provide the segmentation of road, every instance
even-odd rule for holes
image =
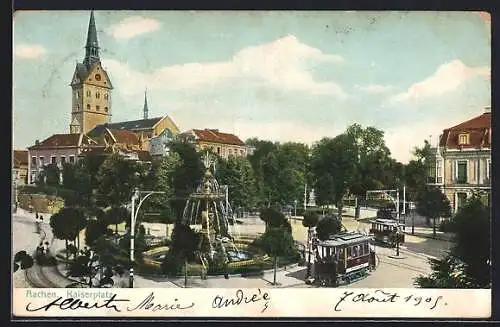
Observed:
[[[434,256],[439,256],[451,245],[446,242],[407,235],[405,246],[401,248],[399,259],[395,258],[395,249],[380,247],[375,248],[379,261],[377,267],[368,277],[342,287],[371,288],[377,287],[398,288],[412,288],[414,278],[422,274],[428,274],[430,270],[428,258]],[[269,283],[273,280],[273,271],[265,271],[264,276],[247,278],[232,276],[228,280],[218,277],[210,277],[206,280],[202,281],[199,276],[189,277],[188,287],[217,288],[270,287],[312,287],[305,284],[306,267],[293,266],[277,271],[277,280],[280,285],[274,286]],[[14,287],[64,287],[72,282],[61,275],[56,267],[41,267],[36,265],[25,273],[19,271],[14,274]],[[36,233],[35,220],[33,216],[26,215],[13,215],[13,252],[24,250],[29,252],[33,251],[40,241],[40,235]],[[184,278],[169,279],[161,277],[136,276],[135,287],[142,288],[157,288],[184,287]],[[234,235],[240,233],[257,235],[265,230],[263,223],[259,218],[245,220],[244,225],[235,225],[237,231],[233,231]],[[51,243],[51,249],[53,253],[64,247],[64,242],[59,240],[53,240],[52,233],[47,221],[42,224],[42,232]],[[294,239],[302,243],[306,242],[307,232],[300,221],[292,223],[292,231]],[[365,230],[370,225],[360,223],[351,218],[345,218],[342,223],[350,230]],[[128,276],[124,276],[123,280],[117,281],[116,287],[128,287]],[[26,277],[30,280],[31,284],[27,282]]]
[[[13,227],[12,234],[13,238],[12,251],[13,254],[23,250],[29,254],[33,254],[37,246],[42,242],[48,241],[50,245],[50,251],[55,253],[64,247],[64,242],[53,237],[51,229],[48,223],[48,216],[44,222],[40,222],[40,233],[37,233],[34,214],[30,214],[25,212],[21,212],[13,215]],[[51,288],[64,287],[71,282],[60,274],[55,266],[40,266],[35,263],[33,267],[29,269],[16,271],[13,275],[13,279],[14,287],[19,288],[27,288],[31,287],[44,288]]]

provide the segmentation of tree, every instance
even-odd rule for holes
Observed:
[[[165,194],[156,194],[148,198],[148,200],[144,202],[139,213],[140,220],[148,221],[148,218],[145,213],[155,213],[159,215],[159,221],[165,223],[173,223],[175,220],[174,213],[171,206],[169,198],[173,197],[175,192],[174,188],[173,177],[176,171],[182,163],[181,159],[177,152],[171,153],[170,154],[152,162],[152,166],[149,174],[145,182],[145,188],[149,190],[165,192]]]
[[[264,208],[260,210],[260,219],[264,221],[266,225],[266,230],[270,228],[276,228],[283,227],[286,221],[286,219],[283,213],[282,213],[277,209],[273,207],[269,208]]]
[[[34,262],[33,258],[29,255],[28,255],[26,251],[22,250],[22,251],[17,252],[14,257],[14,272],[15,272],[19,269],[25,270],[30,268],[33,266]]]
[[[117,154],[113,154],[105,159],[99,168],[96,180],[98,184],[99,202],[104,206],[108,205],[119,206],[130,202],[130,198],[134,188],[141,186],[142,168],[137,162],[126,160]]]
[[[432,271],[428,276],[419,276],[415,281],[416,285],[423,288],[491,288],[491,213],[488,207],[483,204],[478,196],[474,195],[463,207],[459,209],[452,222],[456,233],[455,238],[455,244],[448,255],[442,259],[434,259],[430,260]]]
[[[65,197],[65,206],[80,206],[91,207],[91,198],[93,186],[92,185],[92,177],[86,165],[88,161],[82,159],[73,164],[64,164],[62,171],[63,183],[62,185],[64,189],[74,191],[75,195],[69,198]]]
[[[423,191],[424,193],[428,181],[427,178],[429,174],[429,170],[432,165],[433,159],[433,155],[430,143],[426,140],[422,147],[415,147],[413,153],[415,159],[412,160],[404,166],[404,178],[408,199],[415,202]]]
[[[72,241],[77,240],[77,244],[78,250],[80,245],[79,242],[79,234],[81,230],[85,227],[87,220],[83,209],[74,207],[65,207],[58,212],[51,216],[50,221],[50,225],[52,229],[54,236],[59,239],[66,241],[66,256],[68,256],[68,241]]]
[[[131,213],[126,208],[117,206],[113,206],[108,210],[100,217],[102,222],[108,225],[115,225],[115,234],[118,234],[118,224],[119,224],[127,220],[131,217]]]
[[[336,234],[340,232],[342,228],[342,224],[338,218],[332,215],[328,215],[318,220],[316,227],[316,231],[317,237],[321,240],[325,240],[329,239],[330,236]]]
[[[185,200],[195,189],[203,174],[204,170],[201,158],[194,145],[194,141],[191,137],[178,136],[169,143],[170,152],[178,155],[180,159],[180,163],[173,169],[171,178],[173,187],[173,193],[176,200],[171,201],[171,207],[177,220],[181,220],[185,204]]]
[[[310,247],[311,229],[317,225],[319,220],[319,216],[317,212],[308,210],[304,213],[304,217],[302,221],[303,226],[307,228],[308,228],[307,244],[308,248],[308,258],[307,277],[311,276],[310,275],[311,267],[311,255],[310,251],[311,251]]]
[[[420,195],[417,204],[416,209],[417,213],[423,216],[431,218],[433,221],[433,232],[434,238],[436,235],[436,219],[440,217],[451,217],[451,208],[450,203],[446,196],[439,189],[435,187],[430,187],[423,191]]]
[[[466,267],[465,272],[474,282],[474,284],[480,287],[485,287],[491,282],[491,268],[489,261],[491,254],[491,210],[483,203],[478,195],[473,195],[461,209],[457,213],[453,219],[453,225],[455,232],[455,243],[452,252],[455,256],[465,263]]]
[[[187,262],[194,260],[196,252],[200,250],[200,243],[201,239],[199,234],[192,230],[191,227],[182,224],[176,223],[172,232],[170,249],[162,263],[162,271],[167,274],[177,273],[184,262],[185,268],[185,272],[187,275]]]
[[[278,263],[278,257],[288,255],[292,253],[294,245],[292,235],[288,232],[282,228],[273,227],[267,230],[261,237],[260,242],[263,250],[270,256],[274,258],[274,274],[273,285],[276,285],[276,274]]]
[[[232,208],[251,208],[255,207],[257,199],[257,184],[252,167],[249,160],[245,157],[240,157],[230,156],[227,160],[222,158],[219,159],[215,175],[220,185],[228,185],[229,198]]]
[[[101,220],[91,220],[88,224],[85,231],[85,242],[87,245],[92,247],[98,239],[104,235],[106,235],[108,228],[106,223]]]
[[[55,164],[49,164],[44,167],[37,181],[38,186],[39,185],[45,185],[51,187],[56,187],[60,186],[60,171],[57,165]]]
[[[338,216],[341,221],[342,217],[343,204],[342,201],[350,186],[355,177],[356,170],[357,156],[356,146],[354,138],[347,134],[341,134],[332,139],[328,138],[324,138],[317,143],[313,148],[312,155],[312,168],[315,180],[315,187],[317,200],[316,202],[322,205],[327,205],[332,203],[336,204],[339,214]]]

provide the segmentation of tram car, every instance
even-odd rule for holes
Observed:
[[[366,277],[369,271],[375,269],[375,252],[374,248],[371,244],[372,239],[370,236],[354,231],[332,235],[328,240],[321,241],[317,239],[313,239],[313,250],[315,251],[314,274],[314,279],[309,282],[323,286],[336,287],[342,284],[348,284],[356,280]]]
[[[404,224],[399,223],[395,220],[391,219],[377,219],[371,222],[370,234],[372,234],[376,242],[395,247],[397,243],[402,244],[405,240],[405,234],[401,230]]]

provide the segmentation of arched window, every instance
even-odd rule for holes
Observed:
[[[87,104],[87,110],[91,110],[91,108],[90,104]]]
[[[98,105],[96,105],[96,111],[99,111],[100,110],[100,106]]]
[[[88,98],[89,97],[91,96],[91,91],[89,90],[88,89],[86,93]]]
[[[106,112],[108,112],[108,107],[105,107],[104,110]]]
[[[96,94],[96,99],[99,99],[100,98],[100,94],[98,91]]]
[[[108,95],[106,92],[104,95],[104,99],[107,100],[108,100]]]

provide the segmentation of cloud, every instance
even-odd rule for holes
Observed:
[[[153,19],[145,18],[138,16],[132,16],[134,17],[129,17],[123,20],[119,23],[111,26],[107,29],[107,33],[117,39],[127,39],[132,38],[136,36],[154,31],[158,29],[162,25],[158,21]]]
[[[42,45],[32,44],[18,44],[20,45],[16,45],[14,49],[14,53],[15,57],[25,59],[36,59],[44,55],[47,51]]]
[[[166,66],[147,73],[136,71],[128,65],[115,60],[103,60],[103,64],[112,72],[113,78],[118,80],[120,90],[125,94],[139,94],[147,85],[148,89],[173,90],[183,90],[203,86],[213,87],[214,83],[236,79],[242,82],[243,87],[252,86],[244,82],[268,86],[289,91],[300,91],[312,94],[326,94],[342,99],[348,97],[342,87],[333,81],[319,82],[314,79],[307,69],[306,64],[310,61],[334,64],[341,63],[344,59],[337,55],[326,54],[317,49],[299,42],[295,36],[288,36],[269,43],[245,48],[235,54],[230,60],[222,62],[200,63],[188,63],[180,65]]]
[[[355,86],[359,89],[369,93],[383,93],[388,91],[392,89],[394,87],[390,85],[388,85],[370,84],[365,86],[359,85]]]
[[[435,73],[431,76],[420,82],[414,84],[404,92],[394,95],[389,98],[389,103],[398,103],[410,100],[419,100],[424,98],[442,95],[444,93],[456,90],[460,86],[469,79],[476,76],[484,76],[485,78],[489,78],[491,73],[491,69],[485,66],[481,67],[470,67],[466,65],[461,61],[457,59],[439,66]]]

